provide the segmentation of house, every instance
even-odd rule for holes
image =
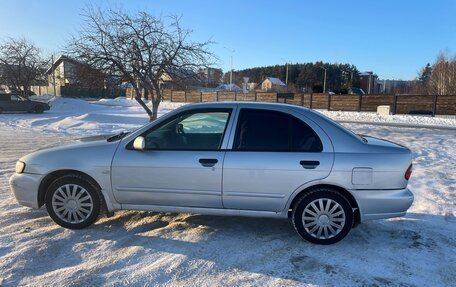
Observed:
[[[86,64],[73,59],[65,55],[61,55],[55,60],[53,64],[46,72],[48,78],[48,82],[50,86],[52,86],[55,78],[55,85],[58,87],[68,86],[72,86],[96,88],[103,88],[105,84],[105,75],[99,71],[93,68]]]
[[[252,91],[251,92],[255,91],[256,88],[257,90],[258,84],[259,83],[250,82],[252,83],[248,83],[247,86],[248,91]]]
[[[264,91],[278,90],[286,88],[286,84],[279,79],[277,78],[271,77],[267,77],[261,84],[261,89]]]
[[[185,90],[199,87],[203,85],[203,81],[198,74],[191,70],[182,68],[169,68],[160,78],[160,86],[162,89]]]

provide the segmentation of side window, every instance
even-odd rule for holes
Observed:
[[[322,143],[320,139],[313,129],[305,123],[299,119],[292,117],[292,138],[291,147],[292,151],[301,152],[321,152],[323,149]]]
[[[240,115],[233,147],[234,150],[261,151],[289,151],[289,116],[283,113],[272,111],[256,109],[242,109]]]
[[[274,111],[255,109],[242,109],[239,116],[233,148],[234,150],[247,151],[279,151],[302,152],[321,152],[323,149],[321,141],[316,133],[305,123],[299,119],[285,113]]]
[[[21,98],[15,95],[12,95],[11,97],[11,101],[21,101]]]
[[[215,150],[219,149],[223,139],[224,134],[229,118],[230,110],[218,110],[216,111],[206,111],[182,114],[173,118],[156,128],[144,134],[146,141],[146,149],[173,150]]]

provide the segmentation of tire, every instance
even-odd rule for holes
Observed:
[[[45,197],[46,208],[50,217],[59,225],[65,228],[72,229],[81,229],[87,227],[96,222],[99,216],[102,205],[99,189],[92,181],[88,180],[81,176],[77,175],[65,175],[55,180],[48,188]]]
[[[292,220],[294,228],[302,238],[312,243],[326,245],[333,244],[343,239],[349,232],[353,225],[354,216],[352,208],[348,200],[343,196],[334,190],[326,188],[320,188],[312,191],[303,195],[293,207],[292,216]]]
[[[37,106],[36,105],[34,109],[36,113],[43,113],[44,109],[44,108],[40,105]]]

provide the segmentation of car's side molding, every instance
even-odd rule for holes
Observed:
[[[122,204],[122,209],[129,210],[145,210],[159,212],[187,213],[210,215],[233,216],[259,217],[264,218],[264,217],[273,218],[287,218],[288,214],[283,212],[263,211],[249,210],[213,208],[188,207],[174,206],[150,205],[144,205]]]

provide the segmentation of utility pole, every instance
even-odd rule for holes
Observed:
[[[233,56],[231,53],[230,69],[230,86],[229,90],[231,91],[232,90],[232,86],[233,70]]]
[[[327,72],[327,68],[322,67],[320,68],[324,69],[325,73],[324,71],[324,78],[323,89],[323,93],[326,93],[326,88]]]
[[[372,74],[370,71],[368,81],[369,81],[368,84],[368,94],[371,94],[371,78]]]
[[[327,72],[327,68],[325,68],[321,66],[316,66],[324,70],[325,71],[324,74],[323,90],[323,94],[324,93],[326,92],[326,88]]]
[[[230,57],[230,83],[229,88],[230,92],[232,90],[233,74],[233,53],[236,51],[233,49],[228,49],[228,48],[224,46],[223,48],[230,52],[231,56]]]
[[[56,96],[56,91],[55,74],[56,70],[54,69],[57,67],[54,67],[54,57],[52,54],[51,59],[52,63],[51,64],[51,69],[53,73],[53,94],[55,98]]]
[[[288,62],[290,62],[285,60],[286,59],[281,58],[281,60],[285,62],[286,66],[286,77],[285,82],[286,80],[286,85],[288,88],[288,80],[289,70],[289,66]]]
[[[288,71],[289,67],[287,62],[286,65],[286,84],[288,88],[288,73],[289,75]]]
[[[324,71],[325,69],[324,78],[323,92],[326,93],[326,84],[327,74],[327,70],[325,67]]]

